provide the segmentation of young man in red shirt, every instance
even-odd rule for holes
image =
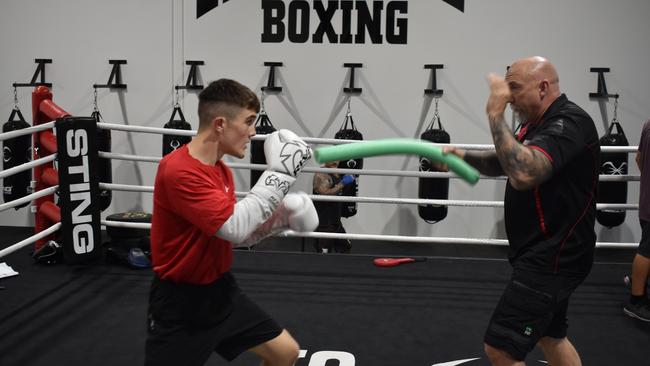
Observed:
[[[221,79],[211,83],[199,95],[199,126],[197,136],[189,143],[164,157],[159,166],[155,181],[151,237],[152,263],[155,274],[150,292],[148,334],[145,351],[145,365],[204,365],[213,351],[230,361],[246,350],[262,358],[262,365],[292,366],[299,355],[299,346],[292,336],[243,293],[230,272],[234,246],[248,246],[277,231],[288,228],[298,231],[313,231],[319,222],[312,202],[305,193],[288,193],[297,173],[311,156],[311,148],[291,131],[281,130],[268,136],[264,148],[269,169],[264,172],[246,197],[236,202],[232,172],[221,160],[224,154],[243,158],[251,137],[255,135],[254,123],[260,106],[256,95],[248,88],[233,80]]]

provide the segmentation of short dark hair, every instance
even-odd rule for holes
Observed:
[[[260,103],[258,97],[251,89],[240,83],[234,80],[228,79],[220,79],[212,82],[200,92],[199,97],[198,111],[199,121],[199,129],[205,126],[216,116],[220,114],[227,116],[225,117],[233,118],[236,112],[233,108],[242,108],[254,111],[257,113],[260,109]]]

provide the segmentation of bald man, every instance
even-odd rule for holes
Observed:
[[[598,174],[600,148],[596,128],[589,115],[560,92],[559,79],[556,68],[543,57],[531,57],[515,61],[504,78],[494,74],[487,75],[490,92],[486,108],[495,151],[478,152],[449,149],[486,175],[508,177],[505,194],[505,222],[509,245],[509,260],[513,268],[512,276],[492,316],[484,338],[485,352],[493,365],[523,365],[527,354],[537,345],[542,349],[549,364],[556,366],[569,365],[581,365],[579,355],[567,337],[567,311],[569,297],[588,274],[592,266],[596,239],[594,228],[596,208],[595,193]],[[508,127],[503,114],[508,103],[521,123],[514,134]]]

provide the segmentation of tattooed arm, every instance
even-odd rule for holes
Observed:
[[[468,163],[474,167],[482,174],[489,176],[500,176],[505,174],[505,173],[501,166],[495,151],[467,151],[464,155],[463,159]]]
[[[491,92],[486,109],[498,160],[503,171],[508,177],[512,186],[518,190],[525,190],[530,189],[542,183],[552,175],[552,167],[548,158],[539,151],[529,148],[517,141],[505,122],[504,113],[505,107],[511,98],[509,87],[503,79],[493,74],[487,78],[490,84]]]
[[[328,174],[320,173],[316,173],[314,177],[313,184],[313,188],[315,193],[322,195],[332,195],[336,194],[343,188],[343,184],[339,182],[339,183],[330,188],[332,182],[330,177]]]

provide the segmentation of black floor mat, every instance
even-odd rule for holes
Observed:
[[[505,260],[429,257],[426,261],[385,268],[373,266],[373,256],[302,253],[245,251],[236,253],[233,271],[243,289],[292,333],[301,346],[303,356],[295,366],[354,366],[429,366],[457,360],[478,358],[463,365],[488,365],[482,350],[483,331],[511,270]],[[102,263],[91,265],[35,265],[25,250],[1,258],[21,274],[0,280],[5,289],[0,290],[0,366],[42,365],[139,365],[143,363],[146,303],[151,272]],[[628,295],[621,278],[629,271],[629,264],[597,263],[589,277],[573,296],[569,311],[569,336],[581,355],[584,365],[650,365],[650,326],[623,315],[622,304]],[[252,355],[243,355],[231,365],[255,365],[259,362]],[[537,350],[526,359],[529,365],[540,364],[543,355]],[[227,363],[214,355],[208,365],[223,365]]]

